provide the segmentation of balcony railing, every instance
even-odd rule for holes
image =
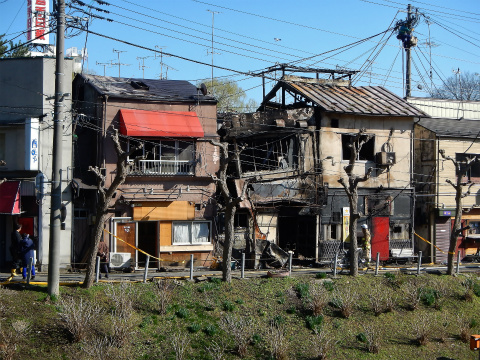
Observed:
[[[194,175],[195,171],[195,164],[193,161],[185,160],[138,160],[130,164],[129,175]]]

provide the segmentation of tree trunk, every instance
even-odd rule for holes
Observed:
[[[232,203],[227,205],[225,212],[225,238],[223,250],[223,258],[222,271],[223,281],[231,283],[231,258],[235,235],[234,230],[234,221],[236,210],[236,205]]]
[[[357,249],[358,245],[357,236],[357,225],[358,213],[357,215],[358,195],[356,189],[352,191],[350,199],[350,222],[349,226],[350,244],[350,275],[354,276],[358,276],[358,254]]]
[[[447,275],[454,275],[454,257],[457,245],[457,241],[458,237],[461,232],[462,207],[462,194],[463,190],[459,180],[457,180],[456,193],[455,199],[456,203],[456,211],[454,223],[452,231],[450,237],[450,241],[447,259]]]
[[[94,235],[93,243],[90,247],[89,252],[87,263],[87,269],[83,286],[85,288],[90,288],[93,284],[95,277],[95,269],[98,246],[101,238],[104,236],[103,231],[103,227],[105,222],[106,216],[106,211],[103,211],[103,209],[98,209],[96,215],[96,220],[93,233]]]

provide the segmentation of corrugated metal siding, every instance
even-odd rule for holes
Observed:
[[[405,116],[427,116],[426,114],[396,95],[382,87],[378,86],[351,87],[341,86],[333,86],[302,82],[290,82],[286,81],[286,86],[291,88],[292,91],[300,94],[313,102],[328,112],[333,112],[374,115]]]
[[[436,99],[425,98],[408,98],[407,101],[431,116],[435,118],[440,118],[457,119],[461,118],[475,120],[480,120],[480,101],[460,101]]]
[[[451,225],[451,218],[438,218],[436,221],[436,246],[443,251],[439,251],[436,247],[435,249],[435,262],[440,263],[447,261],[450,237]]]

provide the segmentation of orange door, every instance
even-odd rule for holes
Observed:
[[[132,264],[136,263],[135,262],[135,249],[127,244],[127,243],[135,247],[136,227],[136,222],[129,222],[127,223],[117,223],[116,236],[117,234],[116,243],[116,252],[120,252],[131,253]]]

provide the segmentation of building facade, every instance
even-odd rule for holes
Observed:
[[[55,58],[39,57],[35,58],[10,58],[0,59],[0,178],[5,180],[0,186],[0,267],[5,268],[10,267],[11,257],[9,250],[11,235],[15,225],[21,223],[23,233],[28,233],[36,241],[36,263],[41,268],[48,264],[48,258],[50,227],[50,180],[52,176],[53,148],[53,117],[55,93]],[[62,176],[62,220],[60,254],[60,266],[64,268],[70,266],[72,235],[72,193],[71,189],[72,171],[72,124],[70,111],[66,111],[63,119]],[[62,103],[69,110],[71,105],[71,81],[66,84],[67,90]],[[72,73],[72,61],[65,58],[66,79],[70,80]]]
[[[425,118],[415,124],[415,156],[414,177],[417,195],[416,206],[416,225],[415,229],[418,236],[419,247],[425,254],[429,254],[432,262],[443,263],[447,260],[451,232],[456,213],[455,189],[445,180],[456,182],[458,176],[463,176],[464,190],[465,194],[470,185],[470,193],[462,199],[462,227],[470,226],[458,237],[456,251],[460,251],[462,257],[476,253],[480,247],[480,166],[478,162],[473,163],[468,172],[464,171],[465,161],[469,158],[480,158],[480,142],[478,138],[478,120],[480,120],[480,102],[448,100],[425,98],[411,98],[407,100],[425,112],[430,114],[432,118]],[[457,161],[460,166],[457,170],[453,163],[441,156],[440,151],[444,151],[444,155]]]
[[[209,257],[214,247],[215,224],[214,219],[216,211],[214,175],[219,167],[218,149],[209,142],[218,139],[216,123],[216,100],[206,94],[204,90],[184,81],[115,78],[89,75],[78,75],[74,81],[75,106],[77,118],[75,133],[75,179],[78,191],[75,201],[76,230],[75,247],[76,262],[83,264],[91,237],[91,228],[95,220],[96,189],[95,180],[87,168],[94,165],[101,169],[106,178],[105,186],[109,188],[115,175],[117,158],[110,135],[113,128],[119,130],[122,147],[126,152],[142,143],[143,148],[129,155],[127,180],[118,189],[105,226],[105,238],[112,252],[112,266],[144,267],[148,253],[152,257],[149,266],[159,268],[163,266],[185,264],[194,254],[194,261],[200,263]]]

